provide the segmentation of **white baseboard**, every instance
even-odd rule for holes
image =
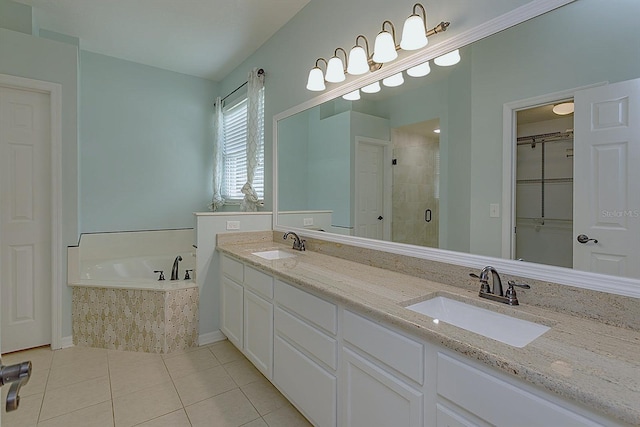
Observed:
[[[60,348],[66,348],[71,347],[74,345],[73,342],[73,337],[71,336],[65,336],[67,337],[62,337],[60,340]]]
[[[221,341],[225,340],[228,338],[219,330],[216,331],[199,335],[199,346],[201,346]]]

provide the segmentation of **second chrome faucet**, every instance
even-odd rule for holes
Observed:
[[[526,289],[531,287],[527,284],[519,284],[514,281],[508,281],[508,288],[506,292],[503,291],[502,283],[499,275],[496,269],[491,266],[487,266],[482,269],[479,276],[474,273],[470,273],[471,277],[479,279],[480,283],[480,288],[479,295],[480,297],[503,303],[510,305],[519,305],[519,304],[514,286]],[[491,285],[489,285],[489,274],[491,274]]]
[[[290,236],[288,235],[292,235],[294,240],[293,245],[293,249],[296,250],[300,251],[304,251],[306,250],[305,245],[305,240],[301,240],[297,234],[296,233],[289,231],[291,232],[287,232],[283,235],[283,239],[285,240]]]

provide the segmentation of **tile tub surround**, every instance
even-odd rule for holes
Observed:
[[[255,256],[253,252],[277,249],[290,251],[290,245],[267,240],[263,233],[248,233],[242,236],[235,234],[218,234],[218,250],[349,309],[433,343],[438,344],[595,411],[633,425],[640,425],[640,354],[638,350],[640,334],[637,330],[609,325],[565,312],[527,304],[515,308],[479,299],[476,286],[464,287],[448,285],[315,252],[319,244],[310,241],[306,251],[293,258],[269,261]],[[510,315],[536,321],[552,326],[551,330],[523,348],[516,348],[455,327],[442,322],[436,325],[426,316],[411,311],[403,307],[436,295],[444,295],[482,306]],[[397,260],[392,254],[380,253],[381,263],[391,265]]]
[[[198,288],[194,283],[192,287],[170,290],[155,290],[125,289],[73,286],[72,299],[72,319],[73,341],[75,346],[156,353],[168,353],[197,346],[198,342],[198,313],[199,297]]]

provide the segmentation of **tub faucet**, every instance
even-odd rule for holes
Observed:
[[[178,274],[178,267],[179,261],[182,261],[182,258],[179,254],[175,259],[173,265],[171,273],[171,279],[169,280],[177,280],[179,279]]]
[[[289,231],[291,232],[287,232],[283,235],[283,239],[286,240],[290,234],[294,237],[293,250],[304,251],[306,250],[305,245],[305,240],[301,240],[297,234],[293,232]]]

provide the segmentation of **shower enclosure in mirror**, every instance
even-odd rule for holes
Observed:
[[[452,67],[431,66],[432,72],[423,78],[405,77],[405,85],[365,95],[358,101],[346,101],[339,97],[288,116],[279,116],[276,125],[277,189],[276,226],[315,230],[355,237],[361,236],[409,245],[402,250],[423,247],[446,249],[453,258],[459,253],[511,259],[522,258],[530,263],[557,265],[592,271],[588,264],[578,267],[570,254],[595,245],[592,240],[584,244],[577,241],[578,234],[594,234],[576,229],[586,211],[573,208],[575,194],[584,193],[592,200],[602,195],[584,187],[594,169],[578,158],[578,128],[572,141],[545,145],[546,162],[565,162],[566,169],[547,164],[547,177],[528,174],[527,168],[541,170],[542,164],[528,163],[541,155],[541,144],[534,149],[517,138],[546,133],[532,125],[517,130],[518,111],[568,99],[581,90],[640,78],[640,28],[633,17],[640,16],[640,3],[633,0],[621,0],[604,5],[596,0],[578,0],[459,49],[462,61]],[[423,152],[408,154],[407,164],[403,158],[401,143],[405,131],[429,123],[430,128],[417,144]],[[604,209],[602,198],[596,210],[610,212],[638,212],[640,201],[628,197],[626,208],[617,205]],[[526,247],[526,233],[545,235],[554,228],[563,230],[557,236]],[[640,217],[625,217],[627,230],[640,242]],[[627,170],[633,169],[633,151],[640,142],[635,134],[628,142]],[[572,116],[556,116],[565,132],[575,127]],[[361,173],[363,156],[370,159],[366,164],[382,163],[378,172],[366,169]],[[639,278],[633,274],[607,267],[601,273]],[[640,194],[638,180],[626,179],[630,194]],[[542,185],[534,189],[532,180],[545,180],[544,219],[542,213]],[[359,141],[371,141],[368,155],[359,156]],[[599,228],[621,227],[601,217]],[[377,215],[362,227],[361,212]],[[381,193],[382,207],[371,208],[370,200],[377,200],[376,194]],[[630,107],[629,120],[639,120],[637,111]],[[603,244],[616,245],[620,237],[612,237]],[[361,174],[370,185],[364,187],[358,183]],[[552,255],[556,248],[563,252],[563,257]],[[574,177],[574,172],[587,174],[579,180]],[[588,255],[594,259],[601,255],[592,250]],[[562,245],[553,243],[562,234]],[[596,171],[606,177],[607,168]],[[606,30],[593,32],[605,24]],[[432,226],[428,232],[419,227]]]

